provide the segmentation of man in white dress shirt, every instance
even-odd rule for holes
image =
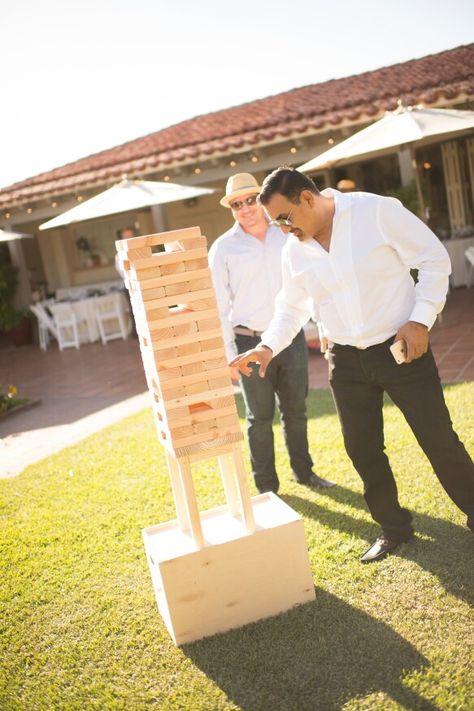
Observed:
[[[361,192],[344,194],[330,188],[319,193],[311,180],[296,170],[280,167],[265,179],[259,198],[273,222],[288,234],[283,257],[283,288],[278,298],[275,315],[257,347],[230,362],[246,375],[250,363],[259,363],[261,378],[273,360],[310,316],[320,322],[328,342],[329,379],[342,429],[346,450],[364,483],[364,495],[373,519],[380,524],[383,534],[361,557],[362,562],[378,561],[413,536],[412,517],[408,510],[400,506],[396,485],[384,447],[382,405],[385,391],[402,411],[446,492],[466,515],[468,527],[474,531],[474,464],[454,431],[444,399],[436,365],[429,346],[429,331],[445,303],[451,264],[446,250],[427,226],[395,199]],[[389,347],[400,339],[406,345],[406,361],[400,365],[395,362]],[[409,269],[418,269],[418,280],[415,285]]]
[[[231,210],[236,221],[233,227],[216,240],[209,251],[209,259],[224,335],[225,348],[229,361],[239,353],[252,348],[260,341],[261,334],[270,322],[274,312],[275,298],[281,287],[281,253],[287,239],[280,228],[269,225],[263,209],[256,200],[260,187],[254,177],[247,173],[239,173],[229,178],[221,205]],[[334,484],[315,475],[312,471],[313,463],[308,449],[306,409],[306,398],[308,390],[308,355],[302,324],[271,364],[264,379],[260,379],[256,371],[242,383],[252,468],[258,492],[278,491],[279,481],[276,469],[272,426],[276,399],[280,412],[284,436],[294,477],[297,482],[312,487],[328,487]],[[239,371],[235,367],[232,378],[238,379]]]

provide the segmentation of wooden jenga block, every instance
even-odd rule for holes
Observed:
[[[170,432],[173,438],[177,439],[181,439],[189,437],[193,435],[193,425],[187,426],[179,426],[170,428]]]
[[[185,272],[185,266],[184,262],[175,262],[177,263],[166,264],[160,265],[160,270],[163,275],[171,275],[180,274]],[[150,273],[149,277],[152,278]]]
[[[201,353],[199,341],[194,343],[181,344],[177,346],[177,352],[178,356],[182,356],[184,357],[193,355],[197,357],[197,354]],[[193,338],[199,334],[193,332],[190,337]],[[181,339],[181,336],[178,337]]]
[[[134,260],[130,260],[132,278],[134,277],[141,280],[155,277],[154,270],[157,264],[161,270],[165,266],[184,263],[187,271],[207,267],[207,253],[205,244],[201,247],[186,251],[181,250],[157,254]],[[188,261],[190,266],[186,267]],[[195,264],[200,261],[199,265]]]
[[[177,347],[177,356],[171,360],[165,359],[160,356],[159,361],[159,369],[176,366],[180,366],[202,361],[204,364],[204,369],[209,369],[207,360],[205,360],[207,353],[205,353],[198,347],[202,344],[197,343],[192,345],[196,347],[193,351],[181,355],[179,350],[181,347]],[[221,352],[216,349],[216,351],[210,351],[210,353],[217,353]],[[223,365],[223,358],[218,360]],[[214,359],[211,363],[217,363]],[[163,354],[163,351],[159,352]]]
[[[211,336],[209,332],[207,335],[208,336],[204,342],[206,346],[206,350],[210,351],[215,349],[222,348],[222,350],[224,346],[223,342],[222,333],[220,332],[218,337]],[[218,329],[212,329],[213,333]]]
[[[209,371],[225,367],[227,364],[227,358],[224,356],[212,359],[212,357],[204,361],[204,365],[205,369]],[[212,353],[216,351],[211,351],[205,354],[208,358],[210,353]]]
[[[201,361],[196,361],[196,362],[181,366],[182,371],[184,376],[187,376],[192,374],[203,373],[206,371],[204,363]]]
[[[170,425],[174,423],[185,424],[192,421],[192,415],[190,412],[188,407],[183,407],[181,408],[176,408],[173,410],[167,410],[167,416],[168,424]]]
[[[169,369],[164,369],[159,371],[159,377],[163,389],[163,384],[170,380],[173,384],[173,387],[176,387],[177,381],[179,382],[181,378],[182,374],[182,369],[179,367]]]
[[[197,393],[203,393],[207,391],[209,387],[207,380],[203,382],[193,383],[185,386],[186,394],[189,395]]]
[[[188,303],[193,310],[195,302],[205,300],[209,302],[209,306],[206,308],[212,308],[215,304],[214,292],[213,289],[204,289],[190,293],[181,292],[170,296],[169,295],[152,300],[148,300],[144,303],[145,311],[150,318],[150,313],[155,309],[165,307],[172,307],[179,303]]]
[[[183,291],[187,284],[188,283],[180,283],[176,284],[171,284],[167,286],[163,287],[166,296],[168,297],[172,296],[179,300],[178,297]]]
[[[200,324],[203,320],[207,319],[207,328],[215,328],[220,324],[219,319],[215,317],[215,309],[209,309],[201,311],[187,310],[183,309],[174,311],[174,310],[166,311],[163,309],[158,317],[148,319],[148,325],[150,329],[171,326],[177,326],[189,323],[196,323]],[[199,320],[196,318],[199,314]],[[198,330],[204,330],[203,327]]]
[[[190,337],[189,334],[180,335],[170,339],[162,340],[158,339],[152,331],[150,334],[150,339],[154,344],[154,350],[160,350],[176,346],[187,345]],[[196,339],[196,341],[206,340],[212,338],[221,334],[221,330],[216,328],[204,333],[197,333],[192,335],[193,340]],[[159,340],[159,344],[155,342]],[[222,337],[221,342],[222,344]]]
[[[205,318],[211,311],[201,311],[197,312],[199,316],[199,320],[197,320],[198,329],[200,332],[204,332],[212,330],[217,328],[220,324],[219,318],[216,317],[212,318]]]
[[[189,281],[189,292],[199,291],[199,290],[212,288],[212,279],[210,273],[204,278],[199,278]],[[191,275],[187,276],[188,280]]]
[[[167,295],[166,287],[161,286],[159,287],[153,288],[143,292],[137,290],[137,291],[133,292],[134,298],[137,298],[137,294],[142,295],[144,306],[146,312],[146,306],[148,301],[161,298]]]
[[[165,308],[157,308],[152,310],[151,310],[144,316],[148,322],[148,326],[151,327],[156,323],[158,328],[162,324],[158,323],[166,320],[166,324],[163,324],[164,328],[167,325],[171,325],[169,317],[169,310]]]
[[[197,289],[209,288],[212,284],[210,273],[208,266],[200,270],[188,271],[183,275],[184,269],[177,271],[167,273],[163,272],[161,265],[159,268],[160,274],[142,281],[135,279],[129,279],[134,292],[140,292],[142,296],[143,300],[147,300],[149,293],[158,287],[166,289],[168,285],[180,285],[189,283],[191,286],[197,283]]]
[[[174,361],[178,356],[178,351],[177,347],[173,347],[164,349],[159,347],[156,349],[154,349],[155,362],[160,365],[158,369],[160,369],[162,365],[164,368],[168,367],[172,367],[180,365],[180,363]],[[159,342],[157,345],[159,346]]]
[[[210,389],[214,389],[223,387],[227,384],[228,380],[228,373],[226,373],[226,376],[221,378],[209,377],[208,381]]]

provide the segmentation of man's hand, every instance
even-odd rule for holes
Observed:
[[[395,336],[395,342],[401,339],[405,341],[407,349],[406,363],[409,363],[427,353],[429,342],[428,328],[422,324],[414,321],[410,321],[400,327],[400,328]]]
[[[230,366],[230,368],[231,380],[234,382],[238,382],[240,379],[240,372],[237,366]]]
[[[263,378],[264,377],[268,366],[273,357],[273,352],[269,347],[259,344],[255,349],[249,350],[241,354],[232,360],[229,364],[230,367],[236,367],[240,372],[248,377],[251,375],[252,371],[248,364],[253,362],[259,364],[259,376]]]

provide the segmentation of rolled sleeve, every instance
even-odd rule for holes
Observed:
[[[408,210],[397,200],[393,198],[385,198],[380,201],[379,210],[379,225],[385,240],[398,254],[402,262],[409,268],[418,270],[418,279],[415,288],[415,304],[409,319],[422,323],[431,328],[435,321],[437,314],[441,312],[445,304],[451,270],[451,265],[448,253],[436,235],[421,220]]]
[[[312,317],[314,309],[312,298],[294,277],[289,266],[289,260],[285,258],[285,249],[282,255],[282,288],[277,296],[275,304],[275,313],[270,324],[261,336],[261,342],[271,348],[275,356],[289,345],[307,321]]]

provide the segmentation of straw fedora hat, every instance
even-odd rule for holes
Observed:
[[[235,200],[244,195],[257,194],[261,191],[261,187],[250,173],[239,173],[229,177],[226,186],[226,195],[220,200],[220,204],[226,208],[230,208],[230,203]]]

